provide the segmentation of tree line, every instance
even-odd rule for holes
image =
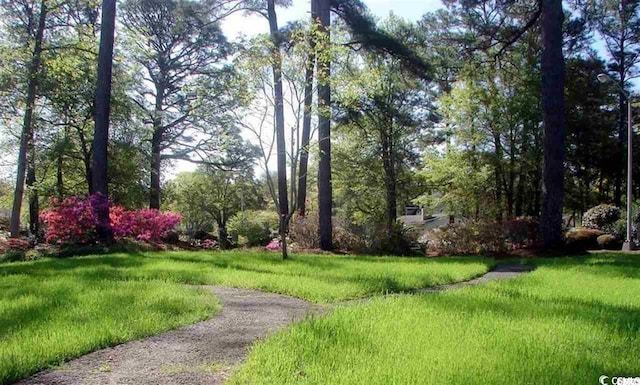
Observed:
[[[11,228],[12,236],[18,236],[23,195],[29,203],[29,231],[38,234],[38,209],[49,197],[99,193],[117,203],[160,209],[163,205],[163,183],[168,167],[178,160],[196,163],[221,191],[236,183],[260,185],[251,171],[257,161],[263,169],[267,199],[261,204],[277,210],[280,220],[279,233],[284,242],[293,215],[305,216],[310,210],[318,214],[319,247],[331,250],[334,222],[365,232],[379,226],[391,234],[401,209],[410,202],[440,208],[463,217],[501,219],[526,215],[540,217],[545,244],[550,247],[561,240],[563,212],[581,212],[600,201],[622,202],[626,100],[611,87],[596,82],[596,74],[609,71],[625,90],[636,75],[638,56],[638,2],[605,0],[567,3],[565,10],[560,0],[518,1],[444,1],[445,7],[412,23],[392,15],[378,21],[361,1],[312,0],[309,19],[279,25],[278,8],[290,6],[291,1],[259,0],[136,0],[114,1],[17,0],[1,2],[3,19],[0,71],[2,122],[18,155]],[[230,42],[219,27],[227,16],[239,12],[264,16],[269,33],[249,39]],[[605,52],[594,50],[594,39],[604,42]],[[227,222],[218,210],[215,216],[220,229]],[[99,233],[109,240],[108,220]],[[277,159],[275,174],[270,168],[273,153]],[[251,132],[255,137],[248,141],[241,133]],[[106,219],[108,210],[96,213]]]

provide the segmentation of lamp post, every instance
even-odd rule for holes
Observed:
[[[616,85],[621,93],[625,98],[627,102],[627,134],[628,138],[627,145],[627,212],[627,226],[626,239],[622,247],[623,252],[633,250],[633,246],[631,233],[632,225],[632,111],[630,94],[609,75],[605,73],[597,74],[598,81],[602,83],[606,83],[610,82]]]

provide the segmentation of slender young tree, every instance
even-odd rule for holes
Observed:
[[[283,85],[282,84],[282,63],[279,32],[274,0],[267,0],[267,11],[272,43],[272,67],[274,83],[275,124],[277,157],[278,201],[279,215],[279,231],[281,242],[283,259],[287,259],[287,245],[286,240],[289,217],[289,208],[287,186],[286,150],[285,133]]]
[[[46,0],[41,0],[39,10],[37,27],[35,33],[35,39],[30,64],[28,70],[27,92],[21,137],[17,164],[17,173],[10,225],[10,233],[11,237],[18,237],[20,229],[20,219],[24,190],[29,148],[33,135],[33,114],[37,95],[39,75],[41,68],[42,47],[48,10]]]
[[[104,242],[110,242],[114,238],[110,226],[108,200],[108,147],[110,106],[114,37],[116,10],[116,0],[104,0],[102,6],[102,17],[97,76],[94,119],[95,123],[94,136],[92,147],[92,177],[93,191],[100,194],[102,202],[94,207],[97,217],[97,231],[99,239]]]
[[[298,213],[302,218],[306,215],[307,176],[308,170],[308,159],[311,129],[313,90],[314,72],[316,59],[315,48],[315,34],[317,19],[317,13],[316,0],[311,0],[311,15],[312,19],[311,28],[308,39],[309,51],[306,64],[305,75],[304,102],[303,122],[302,129],[301,148],[299,164],[298,193],[297,201]]]
[[[329,250],[333,249],[332,234],[332,208],[331,159],[331,90],[330,82],[331,70],[331,60],[328,52],[323,52],[318,55],[317,69],[318,89],[318,112],[319,160],[318,177],[319,245],[322,250]],[[320,24],[320,32],[325,36],[321,37],[326,41],[330,41],[330,0],[316,0],[316,7]]]

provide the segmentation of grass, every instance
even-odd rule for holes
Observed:
[[[208,292],[188,288],[183,284],[215,284],[256,289],[287,294],[317,302],[329,302],[464,280],[485,272],[492,264],[491,260],[478,258],[425,259],[317,256],[295,256],[283,263],[276,254],[252,253],[211,253],[166,252],[160,253],[115,254],[64,259],[49,259],[20,263],[0,264],[0,384],[11,382],[45,368],[57,365],[71,358],[108,346],[157,333],[209,317],[220,308],[218,301]]]
[[[359,306],[343,307],[323,318],[311,319],[287,329],[254,346],[247,362],[231,379],[230,384],[504,384],[596,384],[600,376],[640,376],[640,256],[616,254],[567,259],[541,260],[536,271],[516,279],[442,293],[380,298]]]

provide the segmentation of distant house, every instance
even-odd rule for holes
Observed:
[[[450,223],[451,218],[450,215],[444,212],[443,208],[436,208],[432,214],[425,214],[424,208],[416,205],[406,205],[404,215],[398,217],[398,222],[402,223],[406,226],[411,227],[422,227],[426,230],[432,229],[444,226]]]

